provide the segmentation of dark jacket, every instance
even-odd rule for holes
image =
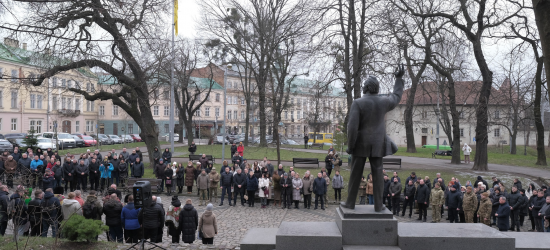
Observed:
[[[500,229],[504,229],[508,230],[510,228],[509,221],[510,211],[510,206],[506,201],[506,203],[499,205],[498,210],[497,208],[496,214],[498,214],[497,219],[498,217],[497,223],[497,227]]]
[[[281,192],[284,194],[292,194],[292,187],[293,189],[292,179],[289,177],[288,176],[285,180],[284,175],[282,178],[281,176],[280,182]],[[284,185],[289,185],[286,187],[282,186]],[[326,190],[326,187],[323,188]],[[325,182],[326,184],[326,181]]]
[[[42,218],[41,214],[41,210],[40,205],[42,200],[40,199],[34,198],[36,199],[31,200],[28,205],[28,209],[29,221],[32,223],[41,223]]]
[[[166,164],[170,164],[172,156],[172,153],[169,151],[164,151],[162,155],[163,159]]]
[[[188,149],[188,151],[194,154],[196,152],[197,148],[195,144],[191,144]]]
[[[538,197],[538,196],[532,201],[531,206],[532,204],[532,213],[533,217],[538,218],[538,214],[540,210],[544,205],[546,202],[544,197]]]
[[[233,156],[237,151],[237,146],[236,145],[232,145],[230,151],[231,149],[231,155]]]
[[[165,217],[163,210],[160,206],[155,203],[152,202],[149,208],[145,209],[145,213],[143,208],[139,211],[138,218],[139,223],[144,227],[142,228],[152,229],[156,229],[161,226],[164,225]]]
[[[131,153],[133,154],[130,154],[128,158],[129,162],[133,165],[134,162],[135,164],[137,157],[138,159],[139,155],[135,153]],[[140,161],[142,161],[144,160],[140,158]]]
[[[207,168],[208,164],[209,163],[208,158],[204,157],[205,158],[201,157],[199,160],[201,168],[203,169]]]
[[[519,199],[521,204],[520,209],[520,215],[524,215],[524,216],[528,215],[529,209],[528,210],[529,204],[529,200],[525,194],[522,194]]]
[[[238,185],[241,185],[241,188],[247,186],[247,181],[248,177],[247,175],[246,177],[244,173],[238,174],[238,173],[233,176],[233,181],[235,188],[238,188]]]
[[[390,193],[389,188],[391,184],[392,183],[388,180],[390,179],[386,180],[384,180],[384,186],[383,197],[387,197]]]
[[[250,178],[246,178],[247,182],[246,189],[247,187],[247,191],[254,191],[258,190],[258,179],[254,175]]]
[[[182,187],[185,186],[184,179],[185,181],[185,168],[181,167],[180,169],[176,171],[177,185],[178,187]]]
[[[429,200],[431,191],[428,187],[428,186],[424,184],[425,185],[418,185],[415,197],[415,199],[417,202],[418,203],[425,203],[425,202],[429,203]]]
[[[43,190],[45,190],[49,188],[53,188],[51,189],[53,190],[55,182],[55,178],[49,175],[48,176],[44,176],[42,179],[43,187],[42,185]]]
[[[136,209],[133,202],[129,202],[122,210],[121,215],[121,221],[122,225],[125,230],[133,230],[138,229],[140,228],[140,224],[138,219],[138,215],[141,209]]]
[[[94,163],[90,161],[89,166],[88,164],[88,169],[90,177],[95,177],[99,178],[101,174],[99,170],[100,163],[99,163],[97,159],[96,158],[96,162]]]
[[[136,150],[136,154],[137,154],[141,161],[143,161],[143,154],[140,150]]]
[[[327,187],[326,182],[324,178],[318,178],[318,177],[314,179],[313,188],[313,193],[317,195],[323,195],[327,193]],[[291,180],[290,183],[290,187],[292,187],[292,185]],[[281,183],[283,180],[284,179],[281,179]],[[291,179],[289,177],[288,180],[289,180]]]
[[[83,206],[82,207],[83,215],[86,219],[101,220],[101,218],[103,214],[103,207],[99,201],[98,200],[96,196],[88,195],[86,200]]]
[[[412,179],[412,181],[414,185],[417,181],[418,176],[412,177],[413,176],[409,176],[409,178],[408,176],[405,182],[405,184],[408,184],[410,179],[411,181]]]
[[[142,177],[144,174],[144,166],[142,161],[138,162],[140,163],[136,162],[134,163],[131,168],[131,175],[134,177]]]
[[[154,173],[158,180],[159,179],[165,179],[164,170],[166,166],[165,164],[161,163],[157,163],[156,165],[155,163]]]
[[[332,169],[333,168],[333,164],[332,163],[333,157],[331,155],[327,155],[325,158],[325,167],[328,171],[328,169]]]
[[[107,226],[119,226],[121,225],[121,221],[122,205],[119,201],[113,199],[109,199],[104,203],[103,208],[103,214],[105,214],[105,222]]]
[[[119,174],[120,178],[127,178],[128,176],[128,166],[127,162],[119,162],[118,166],[115,166],[115,169],[118,169]]]
[[[54,196],[54,194],[50,192],[45,192],[44,197],[41,204],[42,208],[42,213],[43,219],[50,221],[54,221],[58,220],[58,216],[62,216],[61,213],[60,208],[61,210],[61,205],[58,198]]]
[[[8,219],[7,211],[9,200],[9,196],[8,198],[9,193],[4,191],[0,191],[0,222],[4,222],[9,220]]]
[[[220,178],[220,186],[225,186],[227,187],[232,185],[233,183],[233,176],[231,172],[222,172]]]
[[[164,173],[165,178],[170,178],[171,182],[170,184],[166,183],[166,186],[170,186],[174,185],[174,187],[176,183],[175,182],[174,184],[175,180],[173,180],[173,170],[171,168],[167,168],[163,171]]]
[[[190,204],[186,204],[183,208],[179,215],[179,230],[182,235],[182,239],[184,243],[191,243],[195,241],[196,235],[195,235],[198,225],[198,218],[199,220],[198,214],[195,208]]]
[[[153,152],[153,157],[155,160],[155,162],[158,162],[161,158],[161,153],[158,149],[158,147],[155,147],[155,148]]]
[[[521,181],[517,180],[519,181],[517,183],[513,183],[513,186],[517,187],[518,191],[519,194],[519,190],[522,189],[522,185]]]
[[[15,200],[15,209],[16,213],[13,217],[13,221],[15,225],[16,222],[18,225],[23,225],[27,223],[27,206],[26,206],[23,198],[17,193],[16,193],[10,196],[10,203],[12,201],[11,200]]]
[[[400,182],[391,182],[389,190],[391,196],[391,194],[394,194],[396,196],[401,196],[402,186]]]
[[[411,185],[406,184],[405,187],[404,195],[410,199],[414,199],[414,198],[416,191],[416,187],[413,185],[415,184]]]
[[[450,191],[447,196],[446,199],[446,203],[450,210],[452,207],[452,209],[461,208],[462,206],[462,196],[460,191],[454,190],[456,191]]]
[[[18,162],[18,165],[20,165],[27,168],[28,169],[30,169],[30,165],[32,161],[31,159],[27,157],[28,158],[20,158]]]
[[[65,181],[73,181],[74,179],[73,180],[75,173],[75,165],[70,162],[65,162],[63,165],[63,173],[64,173],[63,177]],[[71,176],[68,175],[71,174]]]
[[[512,192],[508,195],[507,201],[512,208],[513,206],[513,211],[518,211],[520,208],[522,204],[521,203],[521,195],[519,191],[514,192],[516,193]]]
[[[81,176],[81,175],[83,172],[85,177],[86,176],[89,174],[89,167],[85,165],[81,165],[79,164],[76,166],[75,173],[77,176]]]

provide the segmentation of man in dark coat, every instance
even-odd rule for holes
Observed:
[[[42,232],[41,233],[42,225],[42,218],[40,205],[42,201],[43,196],[43,192],[39,190],[35,191],[35,198],[29,202],[28,207],[28,211],[30,226],[30,236],[40,236]]]
[[[418,220],[423,220],[424,222],[426,221],[427,213],[427,209],[429,201],[431,191],[425,183],[423,179],[419,179],[419,184],[417,188],[415,198],[415,202],[417,203],[419,210],[419,216]]]
[[[544,226],[542,222],[542,218],[544,218],[539,215],[540,214],[539,212],[544,205],[545,203],[544,191],[540,188],[537,192],[537,197],[533,200],[531,204],[531,209],[530,207],[535,223],[535,227],[538,233],[539,232],[544,232]]]
[[[223,206],[223,203],[226,192],[228,196],[229,206],[231,206],[231,187],[233,184],[233,175],[229,172],[229,168],[225,168],[225,171],[221,173],[220,180],[220,186],[222,190],[221,202],[218,206]]]
[[[287,173],[284,173],[283,176],[280,181],[282,199],[283,201],[283,209],[286,208],[291,209],[292,199],[292,190],[293,186],[291,178],[289,178]],[[322,197],[321,200],[323,200],[323,199]],[[322,201],[322,205],[323,203],[323,201]]]
[[[499,199],[500,206],[499,207],[495,214],[495,215],[498,219],[497,227],[499,228],[499,231],[507,231],[510,227],[509,221],[510,211],[510,207],[505,196],[501,196]]]
[[[318,173],[318,174],[313,183],[313,192],[315,195],[315,205],[314,209],[318,209],[318,201],[320,198],[321,202],[321,209],[324,210],[324,202],[323,197],[327,192],[327,187],[326,182],[321,173]],[[285,174],[284,173],[285,177],[287,176],[286,172]],[[281,184],[282,182],[283,178],[282,180],[281,178]]]
[[[149,208],[140,210],[138,216],[138,220],[140,224],[143,229],[143,237],[147,239],[151,239],[152,242],[156,241],[158,232],[158,228],[162,226],[165,220],[165,216],[162,208],[156,203],[157,199],[157,196],[152,196],[151,203]]]
[[[230,147],[231,153],[232,156],[236,154],[235,153],[237,152],[237,147],[235,143],[236,142],[233,142],[231,148]]]
[[[7,186],[0,186],[0,235],[3,236],[5,235],[5,232],[7,228],[8,222],[9,221],[7,211],[9,200],[9,195]]]
[[[84,191],[85,192],[87,192],[87,180],[89,172],[89,166],[84,164],[84,160],[80,160],[80,164],[76,167],[75,171],[77,171],[75,173],[77,177],[77,189],[80,189]]]
[[[309,138],[307,134],[305,134],[303,138],[304,140],[304,148],[307,149],[308,145]]]
[[[114,242],[123,243],[123,231],[121,219],[121,215],[123,207],[116,194],[111,194],[108,200],[105,201],[103,207],[103,214],[105,214],[105,223],[109,228],[109,240]]]
[[[373,185],[374,207],[375,211],[379,212],[384,209],[383,198],[384,185],[383,182],[383,169],[382,160],[384,156],[393,154],[395,150],[394,145],[387,147],[392,143],[386,135],[385,124],[385,114],[395,108],[400,101],[403,92],[404,84],[402,77],[404,74],[404,69],[402,65],[401,67],[395,74],[396,78],[393,93],[389,95],[378,95],[380,87],[378,81],[375,77],[371,76],[365,81],[363,89],[364,96],[354,100],[349,112],[348,133],[348,147],[347,152],[352,155],[351,171],[348,189],[348,197],[346,201],[342,206],[350,209],[354,209],[366,159],[368,156],[373,176]]]
[[[158,147],[155,146],[153,154],[153,159],[154,157],[155,164],[158,164],[160,159],[161,159],[161,153],[158,148]]]
[[[90,164],[88,165],[88,169],[90,184],[90,189],[93,190],[98,190],[100,175],[99,167],[100,165],[97,159],[92,159]]]
[[[156,164],[154,169],[154,173],[157,179],[161,180],[160,187],[160,192],[163,192],[165,184],[165,179],[164,171],[166,167],[166,166],[163,159],[160,159],[158,164]]]
[[[514,231],[516,228],[518,232],[520,228],[519,217],[521,211],[522,203],[523,199],[521,199],[521,195],[516,186],[513,186],[511,192],[508,196],[508,202],[510,206],[510,214],[511,226],[509,230]]]
[[[182,242],[190,244],[194,242],[196,238],[196,232],[198,225],[198,213],[192,204],[192,200],[188,199],[182,210],[179,215],[179,229],[181,233],[182,237]]]
[[[65,182],[65,192],[68,193],[69,191],[72,192],[74,191],[74,184],[73,186],[75,171],[75,165],[71,162],[69,158],[66,158],[66,160],[64,164],[63,165],[63,179]]]
[[[241,168],[237,169],[237,173],[233,176],[234,188],[234,203],[236,206],[237,202],[237,197],[239,194],[241,198],[240,201],[241,205],[245,207],[245,201],[244,197],[245,187],[244,187],[248,177],[243,174]]]
[[[401,183],[398,180],[398,178],[393,178],[393,180],[390,185],[389,191],[390,191],[392,205],[393,209],[392,211],[393,215],[399,215],[400,209],[400,204],[402,187]]]
[[[462,206],[462,199],[461,192],[457,190],[459,185],[455,184],[451,186],[450,191],[447,196],[446,199],[446,204],[447,204],[450,223],[459,223],[459,211]]]
[[[207,168],[209,162],[208,159],[204,153],[200,159],[199,158],[200,165],[201,163],[201,168],[203,169]]]
[[[194,141],[193,141],[189,147],[188,150],[190,153],[190,155],[194,155],[197,149],[197,148]]]
[[[410,181],[406,183],[405,188],[404,194],[405,198],[403,206],[403,211],[401,215],[402,216],[404,216],[406,211],[406,208],[408,205],[409,209],[409,219],[412,215],[412,211],[414,204],[415,195],[416,191],[416,188],[412,180],[408,180]]]
[[[390,184],[391,186],[391,182],[386,174],[385,176],[384,174],[384,181],[383,186],[384,184],[383,197],[383,203],[387,204],[387,206],[390,211],[392,210],[391,197],[389,190]]]

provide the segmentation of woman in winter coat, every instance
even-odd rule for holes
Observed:
[[[172,191],[173,179],[173,171],[170,165],[166,165],[164,172],[166,188],[167,188],[167,195],[170,196]]]
[[[242,142],[240,142],[238,148],[237,146],[237,151],[242,158],[244,155],[244,146]]]
[[[112,164],[109,161],[107,157],[106,156],[104,160],[100,165],[99,170],[101,174],[100,178],[101,178],[100,182],[101,188],[101,190],[104,190],[105,186],[106,183],[108,187],[111,183],[111,172],[112,172],[114,168]]]
[[[254,170],[253,168],[254,176],[258,179],[262,178],[261,177],[261,171],[258,165],[258,162],[255,162],[254,165]]]
[[[280,207],[281,205],[281,188],[280,183],[281,177],[278,173],[278,171],[274,171],[272,178],[273,186],[274,187],[273,189],[274,195],[273,193],[274,205],[275,207],[278,201],[279,205]]]
[[[296,172],[292,181],[293,188],[292,197],[295,204],[295,208],[297,209],[299,208],[298,205],[301,199],[301,188],[303,187],[303,183],[301,179],[300,178],[299,173]]]
[[[187,194],[191,194],[192,192],[193,185],[195,180],[195,169],[191,160],[190,162],[189,160],[188,165],[185,170],[185,184],[187,187]]]
[[[255,192],[258,190],[258,180],[256,177],[253,172],[249,172],[249,178],[247,178],[247,189],[248,201],[249,207],[254,207]]]
[[[181,203],[177,196],[172,196],[172,200],[165,218],[165,224],[168,228],[168,234],[172,236],[172,243],[179,243],[180,230],[179,229],[179,218],[181,211]]]
[[[182,241],[189,244],[193,243],[196,237],[196,232],[198,225],[198,214],[195,208],[193,207],[191,199],[187,199],[186,203],[179,215],[179,230],[182,235]]]
[[[198,231],[203,233],[202,239],[202,243],[205,244],[213,244],[214,236],[217,235],[218,230],[217,227],[217,222],[216,217],[212,211],[213,210],[213,206],[211,203],[207,205],[206,210],[201,216],[199,220],[199,226]]]
[[[472,150],[465,142],[464,145],[462,149],[462,150],[464,153],[465,159],[465,163],[468,164],[470,163],[470,155]]]
[[[181,194],[182,192],[183,187],[185,183],[185,178],[184,180],[185,173],[185,169],[182,165],[182,163],[179,163],[176,170],[176,175],[178,191],[178,194]]]
[[[166,164],[170,164],[172,156],[172,154],[169,150],[169,148],[166,148],[162,155],[162,157],[164,161]]]
[[[124,238],[127,243],[137,243],[141,239],[140,235],[141,231],[138,216],[140,209],[136,209],[134,205],[133,195],[131,195],[128,200],[127,205],[122,209],[121,218],[122,227],[124,228]]]
[[[261,199],[261,207],[264,208],[267,206],[267,199],[269,195],[269,182],[270,184],[269,178],[267,178],[268,173],[262,173],[262,177],[259,181],[259,188],[260,188],[259,192],[259,196]]]
[[[125,187],[125,182],[128,178],[128,165],[123,157],[121,157],[118,167],[120,182],[121,182],[121,186]]]

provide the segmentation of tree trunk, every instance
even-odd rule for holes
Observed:
[[[543,61],[540,59],[538,59],[537,70],[535,80],[535,90],[534,113],[534,117],[537,134],[536,142],[537,146],[537,160],[536,165],[547,166],[545,150],[544,145],[544,126],[542,120],[541,113],[542,91],[543,82],[542,79],[542,75]]]
[[[525,137],[526,137],[525,140],[525,146],[529,147],[530,145],[529,146],[530,142],[529,144],[530,133],[531,133],[530,129],[526,131],[528,132],[527,133]]]
[[[187,120],[189,121],[183,121],[183,122],[185,125],[187,137],[188,145],[191,145],[194,139],[194,134],[192,128],[193,130],[193,124],[192,120]]]
[[[414,99],[418,83],[413,81],[407,98],[406,107],[404,113],[404,120],[406,132],[407,148],[407,152],[410,153],[415,153],[417,152],[415,144],[414,133],[413,113],[414,105]]]
[[[184,126],[185,128],[183,121],[180,119],[178,124],[175,124],[174,129],[175,129],[174,133],[176,133],[180,134],[178,141],[179,143],[183,143],[184,137],[186,136],[182,133],[183,131]]]
[[[273,142],[277,143],[276,144],[277,158],[277,167],[280,163],[281,165],[280,150],[280,141],[278,127],[278,120],[275,115],[273,124]]]
[[[546,76],[550,76],[550,2],[546,0],[532,0],[532,4],[535,16],[536,22],[540,36],[543,58],[545,66]],[[549,145],[550,143],[550,136],[549,138]]]
[[[493,73],[489,68],[484,57],[480,41],[472,41],[474,54],[483,79],[478,101],[478,106],[476,109],[476,127],[475,131],[476,145],[476,152],[474,162],[473,170],[484,171],[488,171],[488,156],[487,152],[488,142],[488,104],[491,90]]]
[[[510,137],[511,137],[510,140],[511,140],[510,143],[510,148],[511,146],[510,152],[511,150],[510,154],[515,154],[513,155],[517,154],[517,132],[513,132],[515,133],[512,133]]]
[[[456,107],[456,97],[455,90],[454,81],[448,81],[449,99],[449,107],[451,111],[452,125],[452,141],[450,141],[450,145],[453,146],[451,164],[461,164],[460,141],[460,128],[459,113]]]
[[[154,120],[152,115],[144,115],[142,110],[142,117],[141,117],[144,126],[140,126],[141,130],[140,137],[142,138],[146,145],[148,151],[150,155],[149,159],[149,163],[150,163],[149,167],[154,167],[155,163],[154,159],[152,156],[152,152],[154,152],[154,148],[157,147],[160,149],[160,145],[158,139],[158,134],[155,130],[155,120]]]
[[[245,129],[245,139],[244,146],[247,147],[248,147],[249,135],[250,115],[250,99],[249,99],[247,100],[246,101],[246,111]]]

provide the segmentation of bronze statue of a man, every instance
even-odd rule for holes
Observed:
[[[382,160],[384,156],[395,153],[396,147],[386,135],[385,124],[385,117],[386,113],[394,109],[400,101],[403,93],[404,83],[402,77],[404,74],[404,68],[402,64],[394,74],[396,77],[393,93],[389,95],[378,95],[379,89],[379,81],[373,76],[369,76],[363,85],[363,96],[353,101],[349,114],[349,119],[347,127],[348,144],[348,148],[347,152],[352,155],[350,180],[349,181],[347,202],[341,204],[342,207],[354,209],[359,187],[363,173],[367,156],[370,162],[373,180],[373,186],[374,206],[376,213],[385,209],[383,202],[383,192],[384,188],[383,167]]]

